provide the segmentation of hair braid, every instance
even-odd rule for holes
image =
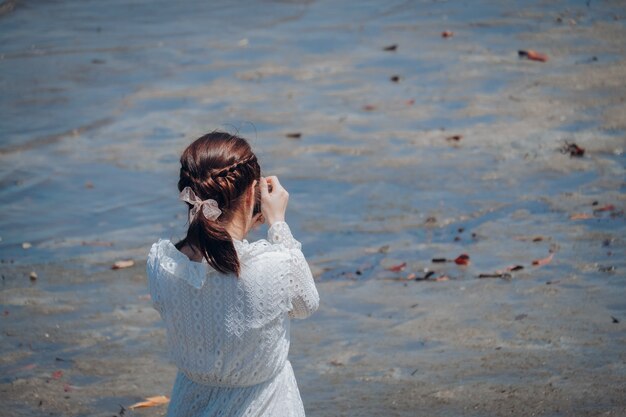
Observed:
[[[220,168],[215,170],[211,172],[211,177],[224,177],[231,173],[235,172],[236,170],[245,165],[249,164],[253,162],[257,162],[257,157],[253,154],[246,158],[233,163],[225,167]]]

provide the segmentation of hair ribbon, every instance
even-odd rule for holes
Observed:
[[[201,208],[204,217],[210,220],[216,220],[222,213],[218,206],[217,200],[211,199],[201,200],[188,185],[180,192],[179,199],[192,205],[189,214],[189,223],[191,223]]]

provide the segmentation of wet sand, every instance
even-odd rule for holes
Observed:
[[[322,305],[314,317],[294,324],[291,358],[308,414],[315,416],[513,415],[618,416],[624,413],[624,334],[622,322],[613,324],[611,313],[623,318],[623,278],[611,275],[609,285],[599,285],[577,274],[562,276],[556,281],[546,281],[551,274],[542,272],[523,275],[509,281],[497,279],[474,279],[437,282],[422,282],[388,279],[319,282]],[[4,308],[2,347],[2,380],[3,416],[59,415],[111,416],[146,396],[169,394],[176,370],[167,362],[163,327],[145,295],[143,267],[117,271],[105,271],[87,276],[55,267],[38,266],[38,282],[26,285],[30,268],[3,268],[5,283],[0,299]],[[165,407],[147,410],[126,411],[125,415],[164,415]]]
[[[626,8],[618,1],[548,1],[520,4],[480,1],[470,4],[425,1],[346,4],[303,2],[190,3],[185,7],[164,1],[125,6],[123,2],[14,2],[3,8],[0,49],[3,125],[0,129],[0,323],[0,416],[121,416],[165,415],[165,407],[130,411],[127,406],[148,396],[169,394],[176,370],[167,361],[164,330],[146,295],[144,265],[147,249],[159,237],[181,237],[185,212],[176,200],[177,154],[195,137],[214,128],[236,129],[252,140],[266,174],[279,174],[291,195],[288,219],[316,276],[322,302],[316,315],[293,326],[291,358],[308,416],[518,416],[618,416],[626,414],[625,187],[626,107]],[[535,49],[548,55],[547,63],[518,58],[519,50]],[[134,258],[137,266],[112,272],[111,263],[122,258]],[[469,254],[469,266],[453,262],[460,254]],[[574,143],[585,150],[581,157],[570,155]]]

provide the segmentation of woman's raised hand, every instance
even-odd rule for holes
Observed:
[[[283,188],[276,176],[262,177],[260,181],[261,199],[261,211],[269,226],[276,222],[285,220],[285,213],[287,208],[289,196],[288,192]]]

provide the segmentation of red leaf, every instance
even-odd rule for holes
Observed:
[[[462,135],[453,135],[445,138],[447,139],[445,140],[450,141],[456,141],[456,142],[460,141],[463,137]]]
[[[52,378],[56,380],[60,379],[63,375],[63,371],[62,370],[58,370],[52,373]]]
[[[461,254],[461,255],[457,257],[454,261],[457,265],[469,265],[470,261],[470,259],[469,255],[465,254]]]
[[[542,53],[531,50],[529,50],[527,55],[528,59],[542,62],[546,62],[549,60],[548,59],[547,55]]]
[[[547,257],[542,259],[534,260],[533,259],[532,265],[537,266],[541,266],[549,264],[552,260],[554,256],[554,253],[552,253]]]
[[[563,146],[560,149],[561,153],[565,154],[569,153],[571,157],[583,157],[585,153],[585,149],[581,147],[574,143],[565,142]]]
[[[362,107],[362,109],[365,111],[372,111],[376,110],[376,106],[369,104],[367,104]]]
[[[444,38],[450,38],[455,34],[451,31],[443,31],[441,35]]]
[[[585,149],[581,147],[574,143],[568,145],[568,151],[572,157],[580,157],[584,156],[585,150]]]
[[[533,50],[519,50],[518,53],[520,57],[524,57],[530,60],[538,61],[542,62],[546,62],[549,60],[548,59],[547,55],[538,52]]]
[[[408,263],[404,262],[403,263],[389,267],[389,268],[386,269],[393,272],[400,272],[406,268],[407,264]]]
[[[581,220],[590,219],[594,217],[590,214],[586,213],[577,213],[570,216],[570,220]]]

